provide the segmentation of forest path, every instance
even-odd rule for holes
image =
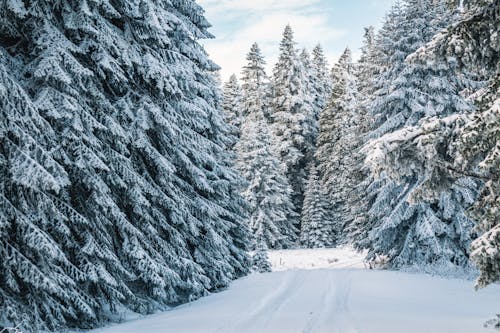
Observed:
[[[365,270],[360,260],[354,263],[356,254],[345,250],[338,250],[334,253],[329,250],[309,251],[309,258],[305,250],[294,250],[299,252],[270,253],[275,270],[281,267],[282,271],[262,274],[253,274],[236,281],[226,290],[165,312],[95,331],[101,333],[294,333],[452,333],[469,333],[496,332],[482,327],[483,322],[500,310],[500,286],[497,285],[475,292],[471,281],[433,277],[428,275],[386,271]],[[284,270],[288,266],[297,267],[302,259],[305,267],[329,267],[316,269],[298,269]],[[331,260],[336,253],[339,260]],[[359,268],[337,268],[346,266]]]

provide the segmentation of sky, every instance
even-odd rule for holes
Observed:
[[[394,0],[198,0],[199,4],[205,9],[207,18],[212,25],[209,31],[215,35],[215,39],[201,41],[211,57],[222,69],[221,75],[224,82],[233,73],[240,77],[241,70],[245,63],[245,57],[253,43],[257,42],[261,48],[266,59],[268,75],[272,74],[272,68],[278,57],[279,43],[286,24],[290,24],[294,30],[296,42],[300,48],[304,47],[311,51],[319,42],[323,47],[331,66],[336,61],[347,46],[351,48],[354,58],[359,57],[365,26],[373,25],[377,28],[381,26],[385,14]]]

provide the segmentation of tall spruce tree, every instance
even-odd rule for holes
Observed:
[[[369,106],[373,99],[375,90],[374,80],[379,72],[379,63],[377,55],[375,28],[371,26],[365,29],[364,39],[360,58],[356,66],[357,96],[357,102],[356,106],[359,110],[356,113],[357,117],[357,125],[355,129],[357,136],[357,146],[354,150],[354,164],[352,170],[353,188],[346,199],[350,208],[351,220],[346,227],[345,236],[348,242],[356,247],[360,245],[368,236],[369,231],[366,226],[369,222],[368,214],[370,203],[370,198],[366,195],[368,187],[373,180],[364,166],[364,155],[360,150],[366,141],[371,127],[371,122],[369,114]]]
[[[414,126],[408,127],[394,135],[385,137],[385,149],[380,149],[377,163],[384,163],[393,176],[408,175],[425,175],[426,179],[413,188],[411,194],[418,200],[441,197],[444,189],[452,188],[463,179],[471,178],[482,181],[485,185],[480,195],[472,208],[472,216],[478,223],[476,230],[484,234],[472,243],[471,257],[481,270],[481,275],[476,286],[481,287],[500,279],[499,255],[500,241],[498,198],[500,180],[497,176],[500,172],[498,139],[500,135],[500,118],[498,94],[498,77],[499,67],[498,44],[491,42],[498,33],[498,13],[499,5],[493,1],[470,1],[465,4],[466,8],[461,18],[444,32],[435,36],[431,42],[410,57],[410,61],[419,67],[430,66],[443,72],[456,71],[458,76],[473,72],[482,74],[488,83],[474,92],[469,97],[475,104],[477,111],[472,114],[465,114],[458,108],[448,116],[430,115]],[[459,99],[461,95],[456,91],[449,91],[449,98]],[[401,163],[400,156],[405,156],[405,163]],[[462,187],[461,191],[465,193],[466,188]]]
[[[2,208],[0,254],[3,259],[0,265],[0,325],[19,324],[26,330],[51,330],[69,327],[89,328],[114,319],[113,313],[122,307],[141,312],[149,312],[167,305],[193,299],[225,285],[231,280],[247,272],[249,261],[244,251],[248,236],[241,214],[245,203],[238,193],[240,178],[230,167],[230,157],[226,151],[229,129],[223,121],[218,92],[211,74],[216,68],[196,40],[209,37],[202,9],[192,1],[134,3],[130,1],[61,3],[42,1],[27,3],[10,0],[0,3],[1,92],[10,92],[2,102],[10,116],[3,118],[0,132]],[[14,121],[16,113],[23,118]]]
[[[316,118],[319,122],[319,117],[322,110],[326,107],[332,91],[332,84],[330,76],[329,67],[328,63],[324,54],[323,47],[319,44],[312,50],[312,75],[314,79],[313,83],[315,92],[314,95],[314,105],[316,112]]]
[[[243,69],[242,102],[242,111],[244,115],[241,131],[241,137],[236,147],[238,156],[236,166],[248,183],[243,190],[243,195],[250,205],[250,215],[247,222],[253,233],[254,241],[264,242],[267,248],[289,248],[297,241],[297,227],[298,221],[291,198],[292,191],[287,179],[284,175],[284,170],[277,157],[277,153],[273,145],[274,139],[268,122],[265,116],[268,112],[266,76],[264,70],[265,62],[257,44],[253,44],[247,58],[248,64]],[[253,249],[258,245],[254,243]]]
[[[316,104],[316,100],[320,91],[320,84],[316,75],[315,70],[312,63],[310,54],[308,52],[304,47],[299,57],[304,71],[305,84],[305,94],[307,94],[307,99],[311,101],[311,113],[308,120],[309,126],[311,127],[312,133],[313,155],[318,133],[318,121],[319,115],[322,109]]]
[[[351,218],[350,213],[350,208],[347,202],[347,198],[353,187],[352,171],[354,166],[354,151],[358,142],[356,129],[358,117],[356,103],[357,98],[356,85],[352,60],[351,51],[347,48],[333,68],[332,72],[333,86],[331,98],[328,105],[321,115],[320,120],[320,131],[316,156],[321,182],[330,204],[330,218],[333,224],[330,232],[333,237],[332,243],[344,242],[344,230]]]
[[[401,154],[397,159],[401,163],[399,177],[393,177],[385,167],[379,165],[380,173],[391,180],[384,180],[376,187],[377,197],[372,206],[372,211],[378,221],[369,238],[372,257],[381,252],[390,257],[392,265],[396,267],[409,265],[434,266],[440,270],[446,270],[450,267],[469,267],[468,250],[471,241],[473,222],[464,213],[477,194],[478,184],[469,178],[458,179],[452,186],[442,188],[439,197],[415,199],[411,194],[414,188],[423,182],[436,180],[432,175],[407,172],[412,166],[411,157]],[[413,1],[407,0],[403,9],[403,19],[388,41],[392,42],[393,54],[390,58],[396,58],[400,62],[388,63],[389,69],[378,78],[385,80],[384,94],[378,93],[378,97],[373,101],[372,110],[377,116],[377,126],[371,133],[372,138],[376,138],[369,145],[368,163],[372,163],[372,168],[377,169],[376,156],[389,146],[387,142],[405,133],[407,127],[415,125],[422,119],[429,116],[444,117],[453,113],[471,112],[472,108],[460,95],[460,82],[454,72],[446,68],[429,63],[416,64],[403,61],[405,57],[423,45],[451,21],[453,14],[442,1]]]
[[[223,90],[223,110],[225,117],[227,123],[232,127],[231,132],[232,138],[234,138],[234,143],[230,144],[230,148],[232,149],[236,143],[240,136],[240,129],[242,121],[241,102],[241,88],[238,82],[238,80],[235,74],[232,74],[229,79],[224,85]]]
[[[279,157],[286,171],[287,178],[293,189],[293,202],[298,213],[301,211],[307,174],[307,167],[312,158],[314,152],[315,126],[313,103],[308,86],[308,81],[306,73],[295,48],[296,44],[294,40],[292,28],[288,25],[285,29],[280,46],[280,55],[273,72],[273,112],[271,117],[273,125],[273,130],[276,137],[276,145],[279,153]]]

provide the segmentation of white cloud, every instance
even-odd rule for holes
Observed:
[[[271,74],[272,65],[276,62],[278,55],[278,49],[284,28],[288,23],[293,27],[298,46],[311,49],[319,42],[326,46],[348,33],[342,30],[333,28],[326,14],[317,5],[321,0],[255,0],[251,1],[231,0],[200,0],[199,3],[206,9],[209,19],[220,19],[231,20],[231,18],[241,18],[234,21],[231,30],[223,36],[217,36],[217,39],[203,42],[212,59],[222,67],[222,77],[225,81],[233,72],[239,75],[244,64],[246,55],[252,43],[257,42],[261,48],[268,64],[268,74]],[[337,59],[338,54],[330,54],[326,53],[332,61]]]

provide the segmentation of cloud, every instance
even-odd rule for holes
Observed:
[[[290,23],[295,33],[295,39],[301,47],[313,48],[320,40],[323,45],[330,44],[347,34],[345,30],[333,27],[324,7],[320,6],[321,0],[255,0],[251,1],[233,0],[200,0],[199,3],[205,8],[210,21],[224,22],[227,27],[222,34],[217,34],[217,39],[203,42],[212,59],[222,67],[221,76],[225,80],[233,73],[240,74],[241,70],[245,63],[246,54],[253,42],[257,42],[261,48],[268,64],[268,74],[271,74],[272,66],[277,61],[279,44],[285,26]],[[336,60],[337,54],[330,54],[326,55]]]

